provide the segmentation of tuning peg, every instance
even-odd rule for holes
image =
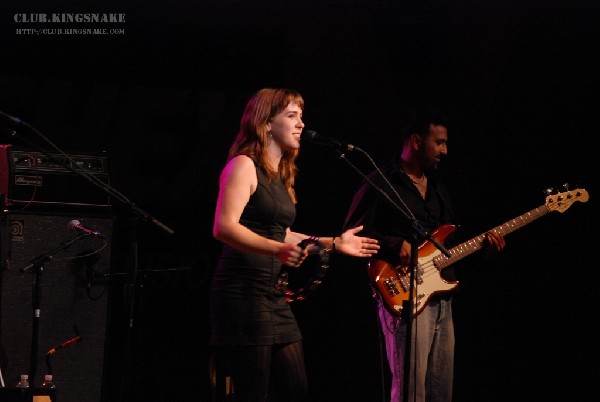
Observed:
[[[554,191],[554,189],[550,187],[547,188],[543,190],[543,191],[546,196],[547,196],[551,195]]]
[[[565,183],[561,186],[567,191],[569,191],[569,183]]]

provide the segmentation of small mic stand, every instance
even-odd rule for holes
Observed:
[[[367,175],[362,172],[351,162],[346,158],[344,153],[337,149],[336,151],[343,160],[349,165],[382,196],[386,200],[409,222],[413,238],[411,242],[411,261],[409,269],[409,295],[407,300],[403,301],[403,305],[401,314],[401,318],[406,324],[406,339],[404,359],[403,400],[408,402],[408,396],[411,366],[410,363],[412,351],[412,326],[414,311],[414,287],[416,276],[416,268],[418,264],[418,245],[424,241],[428,240],[447,257],[451,257],[450,252],[419,224],[413,216],[407,212],[408,207],[402,208],[394,201],[390,197],[387,193],[372,182]],[[365,151],[355,145],[352,149],[360,152],[365,155],[374,163],[370,157]],[[387,181],[382,172],[375,166],[383,178]]]
[[[87,236],[87,233],[84,233],[71,240],[62,242],[60,245],[46,253],[35,258],[26,266],[18,270],[23,273],[30,271],[34,272],[33,281],[32,306],[33,319],[32,320],[32,334],[31,343],[30,364],[29,379],[31,388],[35,388],[35,377],[37,372],[39,333],[39,323],[41,316],[42,276],[43,278],[43,264],[48,261],[52,260],[52,256],[62,250],[68,249],[72,244]]]

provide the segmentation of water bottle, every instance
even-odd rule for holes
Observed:
[[[29,385],[28,374],[22,374],[21,373],[20,380],[16,386],[18,388],[29,388]]]
[[[55,384],[53,382],[53,375],[51,374],[46,374],[44,378],[44,382],[41,384],[41,388],[44,389],[53,389],[55,388]]]

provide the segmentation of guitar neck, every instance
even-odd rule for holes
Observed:
[[[486,232],[479,235],[449,250],[451,257],[447,257],[443,254],[436,256],[434,260],[439,270],[443,269],[473,253],[483,248]],[[547,205],[543,205],[491,229],[494,232],[504,236],[534,221],[548,213],[550,210]]]

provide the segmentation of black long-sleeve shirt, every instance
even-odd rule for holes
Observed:
[[[412,221],[369,183],[366,179],[359,188],[354,197],[344,224],[344,230],[360,225],[365,225],[362,234],[379,240],[381,248],[375,258],[383,260],[395,266],[399,264],[399,252],[404,240],[411,242],[415,237]],[[372,183],[386,193],[396,205],[402,208],[407,207],[410,211],[408,216],[414,216],[419,227],[431,235],[440,226],[446,224],[455,224],[453,211],[449,195],[445,187],[438,179],[434,172],[427,172],[428,182],[425,200],[409,177],[400,168],[399,162],[395,158],[383,166],[381,170],[399,196],[399,198],[376,170],[367,176]],[[456,280],[452,267],[448,267],[442,271],[442,277],[449,281]],[[446,239],[435,238],[447,247],[452,245],[454,239],[451,233]],[[417,236],[419,245],[425,240],[421,236]]]

